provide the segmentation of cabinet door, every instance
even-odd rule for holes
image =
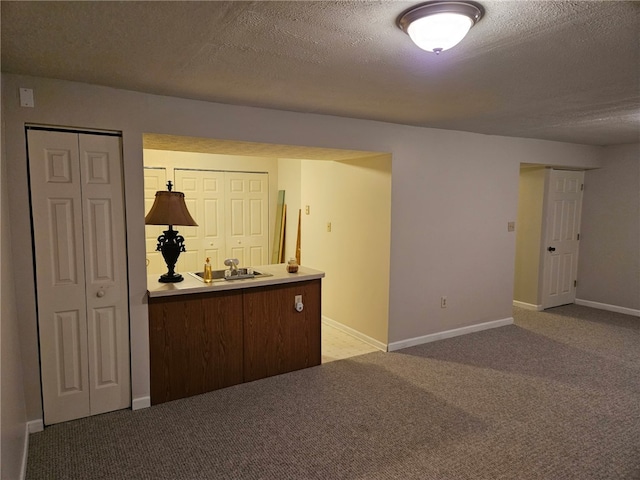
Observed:
[[[149,299],[150,360],[151,403],[155,404],[199,394],[241,383],[243,379],[242,336],[242,325],[243,307],[241,291],[154,298]]]
[[[321,363],[321,280],[314,280],[306,282],[246,289],[243,296],[244,308],[244,381],[250,381],[317,365]],[[302,295],[304,308],[301,313],[295,310],[295,295]]]

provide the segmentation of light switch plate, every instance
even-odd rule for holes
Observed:
[[[508,232],[512,232],[515,231],[515,222],[508,222]]]
[[[34,98],[33,89],[23,88],[19,88],[20,104],[21,107],[25,107],[34,108]]]

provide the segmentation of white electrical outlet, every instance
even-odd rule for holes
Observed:
[[[447,308],[447,298],[446,296],[442,296],[441,299],[441,308]]]

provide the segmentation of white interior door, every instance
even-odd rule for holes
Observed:
[[[580,220],[583,191],[584,172],[556,170],[551,169],[547,182],[546,205],[545,243],[543,245],[544,266],[543,271],[543,295],[542,304],[544,309],[573,303],[575,299],[577,276]]]
[[[227,256],[239,259],[241,266],[256,266],[268,264],[268,220],[269,216],[268,203],[268,175],[256,173],[226,172],[225,177],[226,190],[225,213],[225,226],[227,250]]]
[[[87,308],[90,411],[92,415],[129,407],[130,403],[130,390],[128,292],[126,264],[126,247],[120,137],[82,134],[78,135],[82,184],[85,281]]]
[[[147,275],[155,274],[160,275],[167,272],[167,266],[162,256],[161,252],[157,251],[157,239],[167,227],[151,225],[145,225],[145,232]],[[154,202],[156,192],[160,190],[166,190],[167,178],[166,168],[144,167],[144,191],[145,213],[149,212]]]
[[[35,253],[41,369],[44,409],[44,423],[49,424],[90,415],[87,339],[86,298],[84,275],[84,259],[80,165],[77,134],[39,131],[29,131],[28,138]]]
[[[128,306],[120,145],[119,137],[61,132],[29,130],[28,143],[34,236],[41,368],[45,425],[127,407],[130,403]]]
[[[190,213],[198,225],[197,227],[178,227],[185,240],[186,251],[180,255],[176,269],[178,271],[201,271],[208,256],[214,269],[223,269],[225,256],[225,242],[223,218],[224,214],[224,173],[216,171],[176,169],[174,173],[176,190],[185,193],[185,202]]]

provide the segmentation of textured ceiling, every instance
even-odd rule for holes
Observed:
[[[482,1],[486,14],[459,45],[439,56],[419,50],[395,24],[397,15],[418,2],[380,1],[135,2],[1,1],[2,72],[6,72],[78,81],[126,89],[224,103],[318,113],[445,129],[600,145],[640,142],[640,46],[638,38],[640,23],[640,2],[598,1]]]

